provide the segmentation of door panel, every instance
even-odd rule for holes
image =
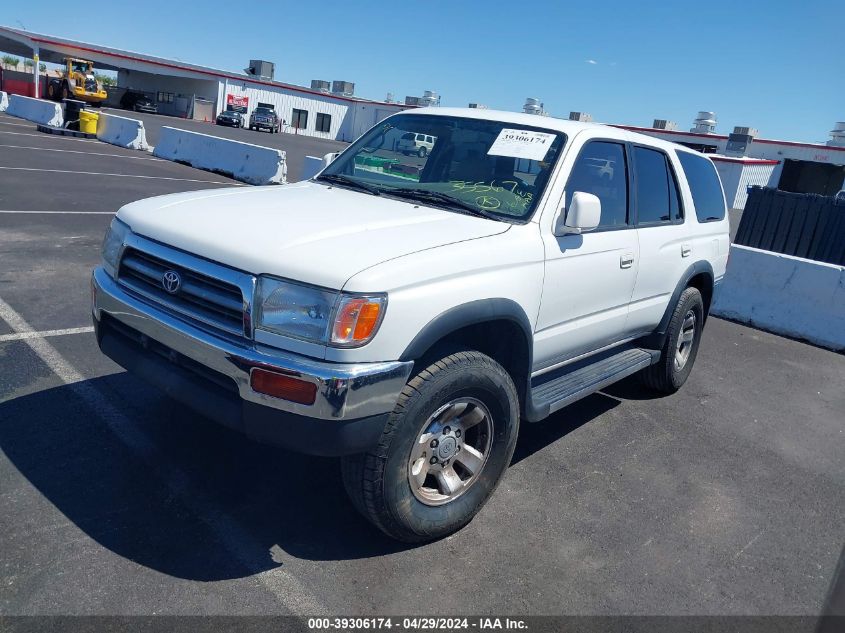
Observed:
[[[654,148],[634,146],[632,154],[635,177],[634,195],[636,206],[638,240],[641,254],[637,279],[631,301],[628,326],[633,333],[644,334],[653,331],[663,316],[680,277],[693,260],[694,242],[690,233],[689,224],[684,223],[684,207],[676,175],[669,155]]]
[[[546,266],[544,288],[535,337],[534,371],[538,371],[562,361],[626,338],[628,307],[637,274],[639,255],[636,230],[615,230],[581,235],[545,236]]]
[[[631,228],[628,195],[630,175],[624,141],[607,139],[595,139],[585,143],[579,151],[566,184],[563,198],[564,202],[578,191],[595,194],[602,204],[599,227],[592,232],[554,236],[554,226],[548,225],[543,231],[546,262],[543,293],[535,335],[534,371],[538,371],[574,357],[600,348],[626,338],[628,308],[637,275],[639,252],[636,231]]]

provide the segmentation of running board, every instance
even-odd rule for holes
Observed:
[[[660,357],[660,351],[637,348],[629,348],[585,365],[580,365],[568,372],[533,387],[530,393],[530,402],[527,408],[527,417],[530,422],[538,421],[576,401],[639,371],[658,361]]]

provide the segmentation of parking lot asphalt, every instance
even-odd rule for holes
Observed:
[[[347,147],[348,143],[298,134],[284,132],[275,134],[264,131],[258,131],[222,126],[209,122],[189,120],[168,116],[142,113],[110,108],[102,108],[103,112],[143,120],[148,142],[153,146],[158,143],[162,127],[166,126],[220,137],[282,150],[286,151],[286,160],[288,167],[288,182],[295,182],[301,179],[304,162],[306,155],[321,157],[328,153],[339,151]]]
[[[817,614],[822,606],[842,550],[845,513],[845,356],[715,318],[709,320],[692,377],[677,395],[656,399],[631,379],[569,407],[541,425],[524,425],[511,467],[493,499],[467,528],[442,541],[412,548],[390,541],[356,514],[343,493],[337,461],[296,455],[249,441],[198,416],[134,379],[99,353],[90,327],[89,280],[111,212],[131,199],[175,191],[223,186],[227,179],[177,164],[132,159],[144,155],[101,144],[38,135],[31,125],[0,114],[0,445],[0,615],[35,614],[745,614]]]

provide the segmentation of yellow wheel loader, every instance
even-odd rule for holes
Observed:
[[[60,101],[64,99],[76,99],[97,105],[106,100],[107,94],[102,85],[96,80],[93,70],[93,62],[85,60],[70,58],[64,58],[65,68],[61,76],[50,79],[47,86],[47,97],[55,101]]]

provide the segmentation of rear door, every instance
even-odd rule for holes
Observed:
[[[656,147],[634,144],[631,148],[634,183],[634,195],[635,221],[640,250],[639,268],[630,306],[628,328],[634,334],[644,334],[652,331],[661,320],[679,280],[693,260],[694,245],[686,218],[677,174],[679,170],[670,154]]]

